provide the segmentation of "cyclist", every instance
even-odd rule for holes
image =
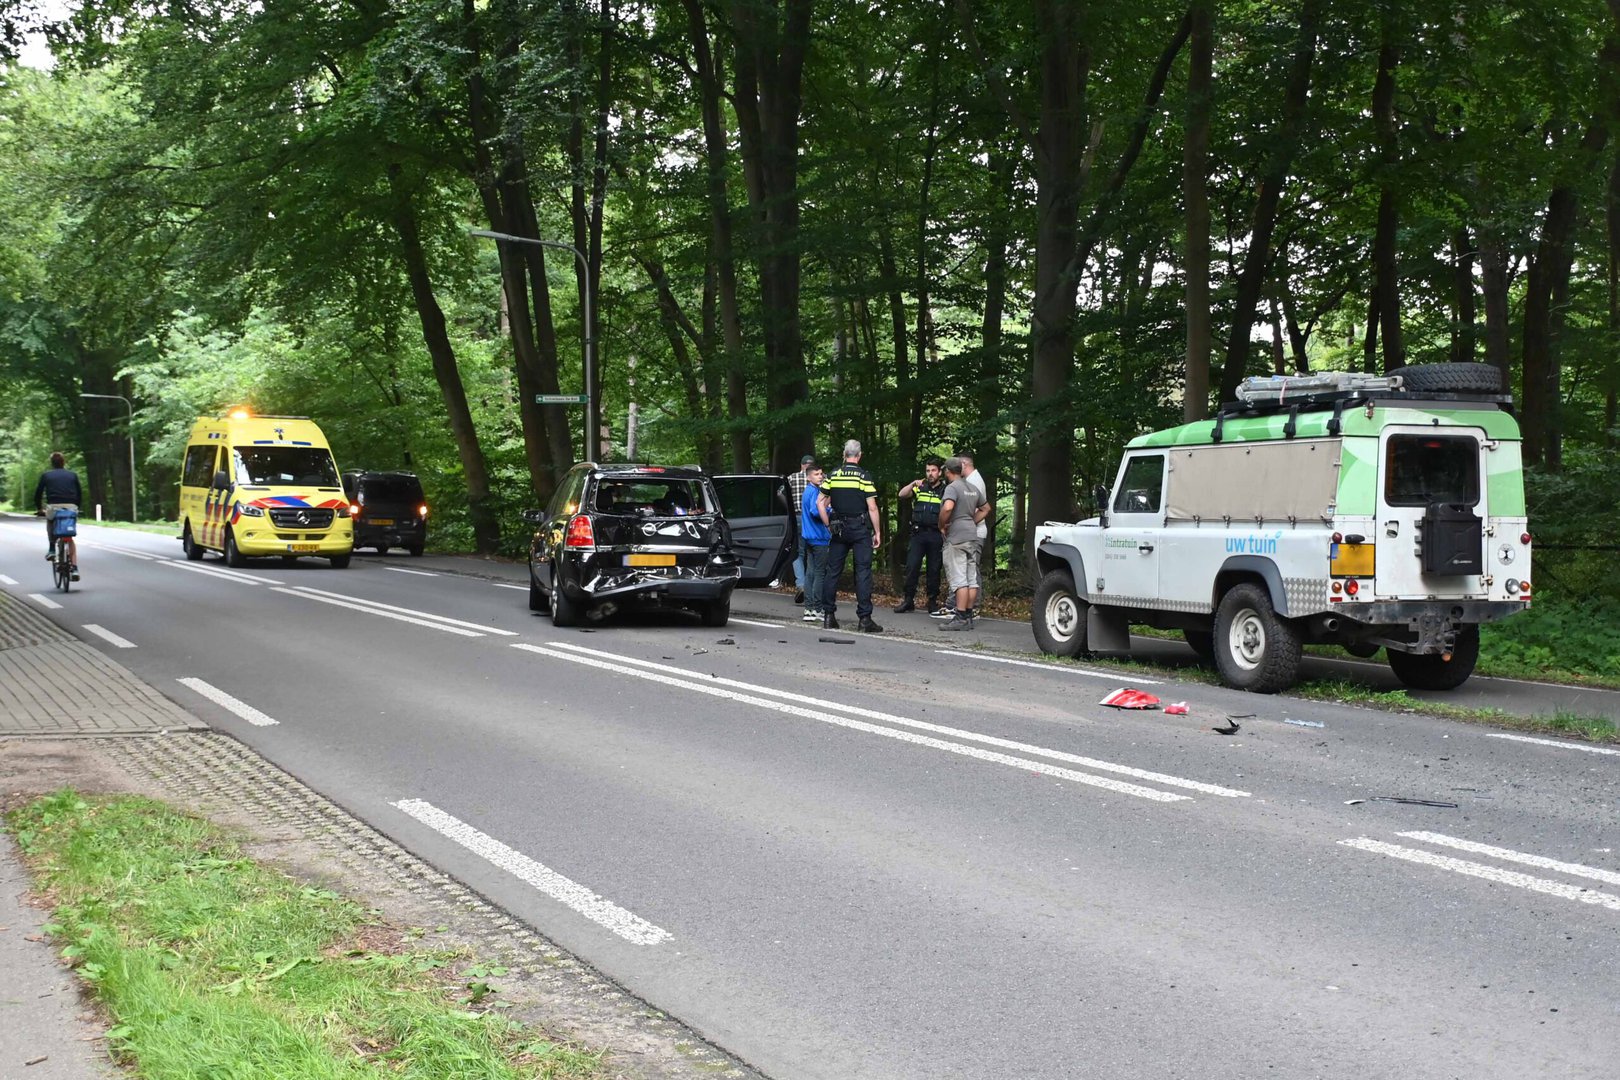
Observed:
[[[58,510],[67,509],[76,510],[83,499],[82,489],[78,475],[74,471],[67,469],[64,455],[60,452],[53,452],[50,459],[51,468],[42,473],[36,486],[34,497],[37,515],[45,516],[48,536],[47,560],[52,559],[52,547],[56,539],[51,531],[53,520]],[[76,560],[76,542],[73,537],[63,538],[68,547],[72,579],[79,580],[79,573]]]

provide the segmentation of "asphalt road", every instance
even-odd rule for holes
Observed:
[[[1117,712],[1094,703],[1122,681],[1116,673],[947,651],[952,641],[830,634],[766,615],[786,609],[764,597],[723,632],[674,615],[558,632],[511,582],[450,574],[437,561],[360,556],[346,572],[309,560],[228,571],[216,560],[186,565],[171,538],[87,528],[81,540],[82,589],[53,596],[34,521],[0,520],[0,588],[49,600],[48,617],[111,653],[164,692],[765,1072],[779,1078],[1356,1077],[1613,1077],[1620,1050],[1620,752],[1514,738],[1485,727],[1161,681],[1141,688],[1190,706],[1189,716]]]

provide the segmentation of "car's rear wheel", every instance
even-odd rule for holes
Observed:
[[[529,609],[534,612],[546,612],[550,610],[550,603],[546,594],[531,577],[529,588]]]
[[[570,599],[560,585],[554,581],[550,597],[550,606],[553,625],[557,627],[573,627],[578,625],[584,613],[582,605]]]
[[[182,548],[186,559],[190,561],[199,561],[203,559],[206,550],[197,544],[188,521],[184,529],[182,540]]]
[[[247,562],[246,558],[242,555],[237,547],[233,531],[227,527],[225,536],[224,553],[224,560],[227,566],[237,568],[245,566]]]
[[[417,543],[408,548],[409,554],[413,557],[421,557],[424,553],[425,544],[421,543]]]
[[[1232,687],[1259,693],[1276,693],[1294,685],[1302,655],[1302,642],[1297,629],[1286,619],[1277,614],[1264,587],[1253,583],[1243,583],[1227,592],[1219,604],[1214,633],[1216,666],[1224,681]]]
[[[728,624],[730,613],[730,603],[728,598],[727,600],[708,602],[698,609],[705,627],[723,627]]]
[[[1451,690],[1457,688],[1470,677],[1476,665],[1480,647],[1479,628],[1472,625],[1459,630],[1449,662],[1440,654],[1421,655],[1390,650],[1388,656],[1391,669],[1401,682],[1410,688],[1424,690]]]
[[[1044,653],[1064,657],[1077,657],[1086,651],[1088,603],[1077,596],[1073,577],[1067,569],[1055,569],[1044,575],[1036,587],[1032,608],[1032,628],[1038,645]]]

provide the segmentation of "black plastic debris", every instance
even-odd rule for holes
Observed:
[[[1441,808],[1459,808],[1459,804],[1453,802],[1390,796],[1372,796],[1368,801]]]
[[[733,638],[728,637],[726,638],[718,639],[716,644],[723,645],[735,645],[736,643]]]
[[[1232,735],[1239,732],[1240,726],[1235,718],[1228,716],[1230,722],[1229,726],[1223,727],[1214,727],[1209,729],[1216,733],[1226,735]]]
[[[844,645],[850,645],[854,643],[854,639],[847,639],[822,636],[818,640],[823,643],[828,643]]]

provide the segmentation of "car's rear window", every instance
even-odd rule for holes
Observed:
[[[390,476],[374,476],[361,479],[361,491],[367,500],[373,502],[396,502],[413,503],[422,501],[422,489],[419,480],[414,477]]]
[[[1390,436],[1387,442],[1385,478],[1385,502],[1392,506],[1425,506],[1435,503],[1457,503],[1474,506],[1479,501],[1479,444],[1473,436],[1456,436],[1403,434]]]
[[[598,481],[593,505],[597,512],[636,516],[682,516],[705,513],[709,510],[701,482],[692,479],[671,477],[603,477]]]

